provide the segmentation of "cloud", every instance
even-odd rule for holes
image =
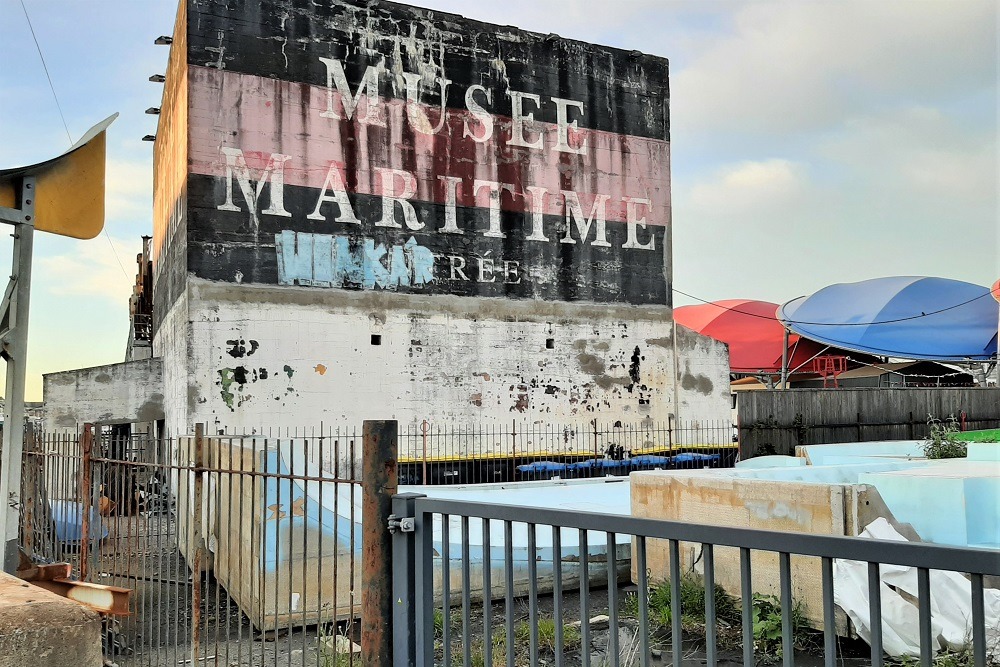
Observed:
[[[713,178],[699,182],[691,187],[689,201],[693,213],[715,211],[723,209],[744,214],[753,214],[768,210],[772,211],[788,205],[800,197],[806,183],[803,165],[784,159],[775,158],[761,161],[745,161],[719,169]]]
[[[823,3],[785,2],[749,3],[733,15],[730,30],[706,39],[687,67],[677,72],[672,84],[675,127],[703,131],[790,133],[821,129],[837,125],[845,117],[879,104],[893,105],[901,99],[932,105],[995,85],[997,69],[996,46],[997,5],[993,2],[970,0],[961,2],[921,3]]]
[[[109,221],[135,222],[140,221],[148,227],[152,209],[152,181],[150,160],[143,161],[110,157],[107,163],[106,182],[106,214]]]
[[[850,173],[860,188],[877,182],[879,190],[893,192],[918,200],[937,199],[947,201],[957,212],[987,206],[995,212],[997,203],[998,149],[994,132],[968,125],[936,108],[910,107],[852,119],[840,130],[816,143],[817,158],[831,161]]]
[[[138,250],[139,239],[123,239],[111,237],[111,243],[114,247],[114,253],[106,235],[102,233],[98,238],[84,241],[73,241],[69,252],[36,258],[35,289],[40,289],[51,295],[94,298],[110,301],[115,306],[126,308],[133,289],[136,270],[135,257]]]

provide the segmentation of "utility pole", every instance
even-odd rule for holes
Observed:
[[[0,207],[0,222],[13,226],[13,253],[12,272],[0,309],[0,354],[7,363],[2,449],[0,453],[0,538],[3,544],[3,570],[14,573],[18,565],[18,531],[21,501],[20,493],[21,465],[24,439],[26,358],[35,211],[36,177],[22,176],[15,198],[17,208]]]
[[[13,227],[13,254],[11,275],[0,306],[0,355],[7,363],[2,447],[0,454],[0,563],[6,572],[15,574],[19,561],[18,539],[21,504],[21,472],[25,430],[25,390],[33,240],[35,230],[80,239],[92,239],[103,229],[105,213],[106,130],[117,117],[116,113],[94,126],[66,152],[54,158],[29,166],[0,170],[0,222]]]

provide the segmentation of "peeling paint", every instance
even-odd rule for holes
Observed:
[[[326,374],[327,368],[325,365],[321,364],[317,364],[314,368],[315,372],[322,376]]]

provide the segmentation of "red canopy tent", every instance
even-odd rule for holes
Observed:
[[[784,329],[776,317],[777,304],[769,302],[737,299],[675,308],[674,313],[676,323],[729,345],[731,372],[751,374],[762,373],[772,374],[781,372]],[[790,334],[788,340],[789,370],[808,371],[809,362],[815,357],[824,354],[837,354],[840,350],[831,350],[822,344]]]

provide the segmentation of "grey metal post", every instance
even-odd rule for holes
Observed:
[[[363,427],[362,471],[363,475],[362,525],[366,526],[362,540],[362,553],[361,664],[365,667],[389,667],[392,663],[392,635],[389,624],[393,614],[392,593],[393,572],[390,534],[388,529],[393,497],[397,491],[398,426],[397,421],[365,421]]]
[[[396,527],[392,534],[392,556],[390,564],[392,571],[392,625],[390,631],[392,635],[392,663],[398,667],[409,667],[417,664],[417,648],[416,625],[417,606],[416,591],[416,545],[414,541],[414,532]],[[425,497],[418,493],[406,493],[392,497],[392,514],[395,521],[406,519],[413,520],[415,499]]]
[[[24,400],[29,307],[34,225],[35,177],[27,176],[22,179],[19,209],[0,208],[0,222],[13,225],[13,263],[9,286],[4,297],[5,312],[0,313],[0,323],[5,325],[0,333],[1,353],[7,364],[3,437],[0,453],[0,537],[3,541],[3,570],[15,574],[19,562],[18,543],[19,512],[21,501],[21,474],[25,415]]]
[[[788,357],[789,333],[788,329],[783,325],[783,344],[782,353],[780,389],[783,390],[787,389],[789,360]]]

